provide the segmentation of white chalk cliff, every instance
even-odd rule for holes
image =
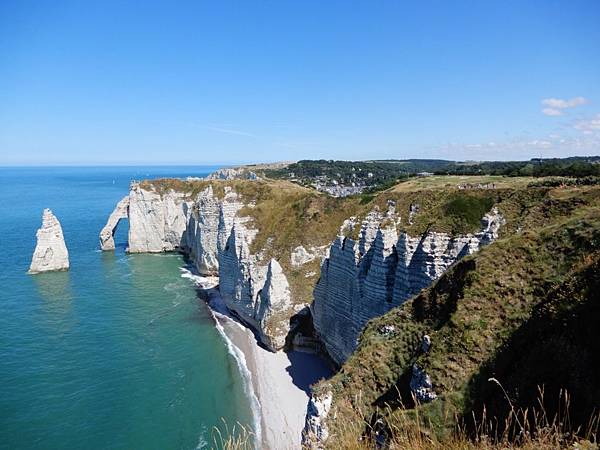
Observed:
[[[62,230],[60,223],[50,209],[43,210],[42,225],[38,230],[36,234],[37,242],[33,255],[29,271],[32,274],[51,271],[69,270],[69,257]]]
[[[201,275],[219,275],[219,289],[226,306],[244,322],[253,327],[262,343],[272,350],[283,348],[289,329],[289,317],[293,314],[292,301],[287,279],[279,263],[274,259],[262,262],[261,255],[252,255],[249,248],[258,231],[252,228],[250,218],[239,215],[239,211],[245,206],[237,193],[226,187],[223,198],[217,198],[210,184],[193,199],[171,190],[162,194],[150,189],[145,189],[138,183],[132,183],[129,195],[118,204],[100,235],[102,250],[115,248],[111,240],[119,220],[125,217],[129,218],[129,237],[128,250],[133,253],[152,252],[180,251],[187,255]]]
[[[505,222],[502,216],[495,210],[483,216],[481,232],[474,234],[453,236],[443,233],[429,232],[421,236],[412,237],[403,232],[397,237],[395,226],[384,226],[385,218],[389,224],[390,214],[384,216],[376,212],[369,214],[362,223],[358,241],[341,235],[332,244],[329,256],[321,266],[321,276],[314,290],[314,299],[311,309],[315,329],[327,352],[336,363],[341,365],[356,348],[359,335],[368,320],[384,314],[391,309],[400,305],[442,275],[454,262],[496,239],[499,227]]]
[[[128,212],[129,224],[128,251],[132,253],[147,253],[173,251],[182,248],[184,244],[182,240],[187,227],[189,213],[192,203],[185,198],[185,194],[171,190],[161,195],[155,191],[143,189],[138,183],[132,183],[129,195],[129,205]]]

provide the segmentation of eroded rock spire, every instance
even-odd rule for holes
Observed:
[[[62,230],[60,223],[50,209],[44,209],[41,228],[36,232],[37,244],[32,259],[29,272],[33,274],[42,272],[68,270],[69,268],[69,257]]]

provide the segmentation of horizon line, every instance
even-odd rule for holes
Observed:
[[[239,162],[156,162],[151,163],[141,162],[108,163],[94,162],[85,163],[79,162],[44,163],[44,162],[35,163],[0,163],[0,168],[17,167],[181,167],[185,166],[230,167],[252,165],[284,163],[282,162],[292,163],[303,160],[310,161],[317,161],[321,160],[330,161],[361,162],[402,161],[422,161],[433,160],[459,163],[508,162],[524,162],[542,159],[543,160],[585,158],[600,158],[600,154],[594,155],[581,155],[558,157],[536,157],[521,159],[467,159],[463,160],[457,159],[431,158],[392,158],[348,159],[334,159],[328,158],[308,159],[299,159],[295,161]]]

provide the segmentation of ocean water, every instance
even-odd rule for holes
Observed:
[[[204,176],[215,167],[55,167],[51,168],[0,168],[0,449],[184,449],[207,448],[213,444],[214,427],[239,422],[248,426],[252,423],[249,401],[244,393],[244,381],[205,303],[198,298],[193,282],[181,276],[185,263],[179,254],[129,255],[125,253],[127,226],[122,222],[115,238],[117,249],[113,254],[98,251],[98,234],[117,201],[128,193],[129,180],[167,176]],[[50,207],[61,222],[70,256],[71,269],[67,272],[32,275],[26,274],[35,244],[35,236],[44,207]]]

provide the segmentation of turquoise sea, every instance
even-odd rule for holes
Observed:
[[[251,424],[251,412],[238,367],[217,330],[207,306],[198,297],[192,281],[181,277],[184,259],[176,254],[130,255],[125,253],[127,226],[122,224],[116,235],[117,250],[112,254],[98,251],[98,234],[117,201],[128,193],[129,180],[169,176],[203,176],[216,168],[205,167],[88,167],[0,168],[0,449],[183,449],[208,448],[213,442],[213,428],[223,422]],[[70,256],[71,269],[67,272],[33,275],[26,274],[35,245],[35,236],[44,207],[50,207],[61,222]]]

